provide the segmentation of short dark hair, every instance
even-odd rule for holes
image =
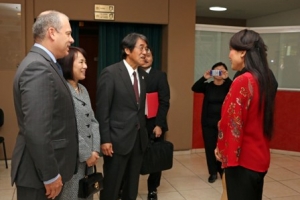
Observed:
[[[228,69],[225,63],[221,62],[217,62],[219,63],[214,64],[211,69],[213,70],[217,67],[219,66],[223,66],[227,71]]]
[[[127,47],[130,51],[131,53],[134,48],[138,39],[141,39],[145,41],[148,46],[148,41],[146,37],[146,36],[143,35],[138,33],[131,33],[129,34],[123,38],[123,39],[120,46],[122,53],[122,58],[125,59],[126,59],[127,55],[125,51],[125,50]]]
[[[155,56],[153,55],[154,53],[153,49],[148,45],[148,52],[146,53],[149,53],[149,51],[152,55],[153,58]]]
[[[82,55],[86,58],[87,55],[85,50],[79,47],[75,47],[71,46],[69,48],[69,54],[63,58],[57,60],[57,61],[61,66],[63,71],[63,75],[66,80],[73,80],[73,65],[75,58],[76,55],[77,57],[78,52],[82,53]]]

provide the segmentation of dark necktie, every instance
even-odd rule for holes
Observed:
[[[134,80],[133,86],[136,98],[138,104],[139,100],[139,94],[138,87],[138,83],[136,75],[136,72],[135,71],[133,72]]]
[[[63,75],[63,72],[61,67],[59,63],[57,61],[56,64],[58,68],[60,74]]]

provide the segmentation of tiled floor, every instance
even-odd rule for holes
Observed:
[[[174,152],[174,160],[173,169],[163,172],[163,176],[161,181],[161,185],[158,190],[158,196],[160,200],[220,200],[222,189],[221,181],[219,178],[213,185],[207,182],[208,177],[205,156],[202,150],[193,151],[193,154],[188,151]],[[300,200],[300,154],[284,154],[276,152],[272,154],[271,165],[265,179],[264,192],[264,196],[263,200]],[[16,189],[10,186],[10,169],[5,169],[5,165],[3,161],[0,161],[0,200],[16,200],[15,190]],[[147,187],[146,182],[147,176],[140,176],[140,183],[138,200],[145,200],[147,195]],[[97,169],[101,169],[102,164],[100,161]],[[94,199],[98,199],[98,195],[94,195]]]

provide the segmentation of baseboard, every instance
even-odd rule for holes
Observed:
[[[197,153],[204,153],[205,151],[205,149],[203,148],[196,148],[198,149],[182,150],[178,150],[174,151],[174,155],[183,155]],[[300,152],[290,151],[286,150],[270,149],[270,152],[276,154],[288,155],[295,156],[300,156]]]
[[[279,154],[286,155],[296,156],[300,156],[300,152],[291,151],[283,150],[274,149],[270,149],[271,153]]]
[[[197,153],[203,153],[205,152],[204,148],[201,148],[197,149],[183,150],[176,150],[174,151],[174,155],[183,155]]]

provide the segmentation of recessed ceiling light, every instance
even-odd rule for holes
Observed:
[[[210,7],[209,10],[214,11],[225,11],[228,9],[224,7],[213,6],[215,7]]]

